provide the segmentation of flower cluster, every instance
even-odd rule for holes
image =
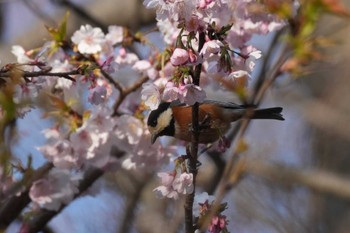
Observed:
[[[56,168],[51,170],[48,176],[45,178],[35,181],[32,186],[29,193],[30,198],[39,206],[45,209],[58,211],[62,204],[68,204],[74,197],[74,196],[78,191],[78,181],[82,178],[78,175],[72,177],[67,170],[61,170]]]
[[[184,172],[179,174],[175,171],[174,172],[168,173],[163,172],[159,173],[158,174],[158,175],[161,179],[161,183],[162,185],[154,189],[158,197],[165,197],[169,198],[178,199],[180,193],[181,194],[190,194],[192,193],[194,189],[193,182],[193,174]]]
[[[176,100],[188,105],[202,102],[207,97],[206,88],[215,86],[219,83],[229,83],[235,87],[244,88],[254,69],[256,62],[261,56],[261,52],[248,43],[253,34],[266,34],[283,26],[283,22],[266,10],[253,10],[262,8],[260,1],[242,0],[173,0],[169,1],[157,0],[145,0],[144,5],[148,8],[157,8],[157,25],[163,37],[166,48],[163,52],[154,49],[145,60],[127,49],[131,42],[144,43],[148,38],[138,35],[133,35],[126,28],[111,25],[105,33],[100,28],[84,25],[71,36],[70,40],[65,39],[65,31],[52,30],[53,40],[48,42],[40,49],[26,51],[22,46],[13,46],[12,52],[17,58],[18,64],[7,71],[19,70],[21,74],[29,74],[15,84],[14,101],[18,114],[22,116],[35,106],[39,106],[47,117],[54,117],[56,124],[42,132],[48,141],[37,149],[56,167],[47,178],[35,182],[30,192],[31,199],[41,207],[56,210],[71,200],[77,192],[76,183],[70,176],[72,171],[80,171],[92,166],[107,170],[111,164],[117,164],[126,169],[143,169],[154,173],[163,165],[169,163],[171,156],[178,154],[177,148],[157,142],[151,145],[150,135],[145,125],[147,111],[156,109],[162,101],[170,102]],[[179,194],[189,194],[193,192],[193,175],[183,163],[181,168],[177,167],[171,173],[158,173],[162,184],[154,190],[159,196],[178,199]],[[217,232],[226,228],[227,220],[219,213],[212,222],[209,232]],[[202,212],[210,207],[211,203],[201,202]],[[225,149],[229,143],[222,141],[220,146]],[[123,78],[127,71],[128,78]],[[201,81],[198,86],[199,77]]]
[[[165,80],[144,86],[142,97],[148,107],[154,109],[162,101],[180,100],[184,104],[192,105],[196,102],[201,102],[206,98],[205,87],[209,85],[214,86],[213,81],[226,81],[231,82],[233,86],[238,87],[245,86],[254,69],[256,62],[261,56],[261,52],[247,43],[254,34],[265,34],[282,27],[284,23],[275,16],[266,11],[253,11],[263,6],[259,2],[247,0],[215,1],[201,0],[196,1],[184,0],[168,1],[152,0],[143,1],[147,8],[157,8],[157,25],[164,37],[164,41],[170,46],[170,56],[159,76]],[[193,80],[194,71],[190,68],[198,64],[202,64],[201,79],[210,81],[204,81],[202,86],[193,86]],[[205,40],[203,46],[199,52],[199,34],[205,34]]]
[[[204,192],[205,193],[198,194],[195,196],[194,205],[194,214],[197,218],[198,216],[198,221],[199,223],[205,221],[203,220],[209,216],[207,215],[212,216],[208,227],[208,231],[211,233],[215,233],[228,232],[227,229],[228,220],[226,219],[227,217],[221,213],[226,209],[226,204],[221,205],[219,209],[215,214],[211,215],[212,208],[214,204],[215,197],[208,195],[208,193]]]

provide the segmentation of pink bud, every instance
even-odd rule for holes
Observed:
[[[186,49],[176,48],[173,53],[170,59],[170,61],[174,66],[178,66],[186,64],[189,60],[189,54]]]

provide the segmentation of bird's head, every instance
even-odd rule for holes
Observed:
[[[161,103],[156,110],[151,111],[148,118],[147,125],[152,137],[151,140],[152,144],[154,143],[159,136],[167,135],[168,136],[174,136],[175,132],[175,124],[173,116],[173,113],[169,103]]]

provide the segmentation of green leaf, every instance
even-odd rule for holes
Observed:
[[[62,21],[59,25],[58,28],[55,28],[46,26],[46,27],[48,31],[51,35],[55,42],[60,45],[64,41],[66,37],[67,25],[67,21],[69,14],[69,12],[67,12],[64,17]]]

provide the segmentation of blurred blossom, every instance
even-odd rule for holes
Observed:
[[[193,212],[194,216],[199,217],[201,214],[201,204],[207,203],[206,202],[211,204],[215,201],[215,197],[211,195],[207,195],[209,194],[207,192],[204,192],[200,193],[196,193],[194,199]]]
[[[224,136],[222,138],[221,136],[218,142],[216,150],[221,153],[224,153],[231,145],[231,141],[229,140]]]
[[[66,170],[61,170],[54,167],[49,173],[47,177],[39,180],[35,181],[30,189],[29,196],[33,202],[41,207],[49,210],[58,211],[62,205],[66,205],[73,200],[75,194],[78,193],[78,183],[81,178],[80,176],[73,176]]]
[[[200,103],[203,102],[206,97],[206,94],[204,90],[200,87],[193,84],[186,84],[182,86],[180,86],[181,93],[179,96],[180,101],[188,105],[192,105],[196,103],[196,102]]]
[[[205,27],[204,21],[200,19],[198,15],[193,15],[186,23],[186,29],[189,33],[190,32],[204,31]]]
[[[152,171],[156,171],[164,165],[169,163],[170,157],[177,154],[177,150],[176,146],[165,146],[167,147],[162,146],[159,140],[153,144],[151,142],[151,136],[145,126],[143,129],[143,134],[139,142],[128,151],[126,151],[130,153],[130,162],[133,164],[134,168],[141,169],[149,172]]]
[[[158,73],[155,69],[151,64],[149,61],[144,60],[140,60],[135,63],[132,68],[136,70],[142,74],[145,75],[152,80],[156,79],[157,75],[158,77]]]
[[[191,16],[196,7],[195,2],[196,1],[177,1],[149,0],[145,0],[143,4],[148,8],[156,8],[157,18],[160,21],[164,20],[168,18],[171,18],[177,21],[184,19],[189,19]]]
[[[56,142],[51,141],[51,142],[43,146],[37,147],[37,151],[38,149],[47,159],[53,163],[55,167],[63,169],[69,169],[80,166],[79,165],[79,158],[77,158],[74,154],[72,146],[71,148],[71,143],[67,140],[62,139],[58,139],[54,141]]]
[[[261,58],[263,56],[262,55],[261,51],[252,46],[244,46],[241,50],[240,52],[244,57],[239,56],[234,59],[236,66],[237,70],[238,69],[246,70],[250,75],[252,73],[255,67],[257,60]]]
[[[43,131],[44,136],[49,139],[46,144],[37,148],[48,160],[53,162],[54,166],[63,169],[81,168],[83,165],[88,164],[102,168],[108,163],[110,154],[111,142],[109,137],[111,132],[113,132],[116,124],[115,119],[110,117],[111,111],[110,111],[104,107],[100,107],[91,113],[89,118],[85,119],[82,126],[73,132],[71,132],[67,140],[62,133],[55,129],[47,129]]]
[[[105,86],[101,85],[96,85],[95,87],[89,90],[89,95],[88,99],[91,104],[98,105],[104,103],[107,99],[107,90]]]
[[[176,199],[179,197],[179,194],[188,194],[192,193],[194,189],[193,184],[193,175],[188,173],[181,173],[180,175],[175,172],[171,173],[166,173],[162,172],[164,173],[158,173],[158,175],[161,179],[161,183],[162,185],[158,187],[153,190],[156,194],[160,198],[164,197]]]
[[[78,47],[78,51],[81,53],[89,54],[93,54],[101,51],[102,49],[102,45],[105,41],[104,35],[101,29],[96,27],[94,28],[89,25],[82,25],[80,29],[74,33],[71,39],[73,43],[77,45]]]
[[[145,105],[149,107],[152,110],[156,110],[159,105],[161,101],[160,97],[160,93],[158,88],[155,84],[151,83],[146,83],[142,85],[141,98],[145,103]]]
[[[218,54],[220,52],[221,48],[223,45],[221,41],[217,40],[211,40],[206,42],[205,42],[201,51],[200,50],[200,55],[202,55],[204,59],[207,59],[213,55]]]
[[[161,186],[159,186],[153,190],[156,194],[157,197],[159,198],[168,197],[166,198],[178,199],[178,193],[174,188],[172,184],[175,179],[176,172],[170,173],[161,172],[157,174],[158,176],[161,180]]]
[[[29,63],[33,61],[34,60],[30,58],[26,53],[26,52],[22,46],[16,45],[14,46],[12,46],[12,51],[11,49],[12,54],[14,54],[16,56],[17,60],[17,62],[21,64],[25,63]]]
[[[228,231],[227,230],[226,227],[228,223],[226,216],[220,214],[220,215],[213,216],[210,224],[208,228],[208,231],[211,233],[220,233],[224,230]]]
[[[175,86],[176,85],[172,82],[168,82],[165,87],[164,91],[163,92],[163,97],[162,99],[167,102],[171,102],[177,100],[178,100],[180,93],[181,92],[179,88]]]
[[[164,42],[168,45],[172,45],[175,42],[180,31],[180,29],[176,27],[176,24],[175,24],[168,19],[163,19],[165,20],[159,21],[157,22],[157,26],[159,29],[159,30],[163,36],[163,38]]]
[[[173,53],[170,59],[171,64],[175,66],[178,66],[186,64],[189,60],[189,54],[186,49],[176,48]]]
[[[119,26],[112,25],[108,27],[108,33],[106,34],[106,38],[107,42],[109,42],[113,45],[120,43],[123,41],[124,32],[124,28],[120,26]]]
[[[96,107],[91,113],[90,117],[84,121],[84,127],[89,128],[90,131],[99,132],[113,132],[116,125],[116,121],[117,121],[115,118],[111,117],[112,111],[112,110],[107,107],[103,105],[99,105],[101,106]]]
[[[47,128],[49,129],[44,129],[42,132],[43,136],[49,140],[47,141],[52,141],[56,140],[61,137],[60,134],[60,132],[55,128]]]
[[[121,48],[119,51],[119,53],[117,57],[116,55],[115,61],[118,67],[121,68],[125,67],[126,66],[133,66],[139,59],[136,54],[127,52],[125,48]]]
[[[201,56],[192,49],[190,49],[188,50],[189,58],[189,63],[192,65],[196,65],[203,62],[203,60]]]
[[[194,189],[193,182],[193,174],[191,173],[182,173],[181,175],[174,180],[173,185],[174,189],[178,192],[182,194],[190,194],[192,193]]]
[[[143,133],[143,126],[142,122],[138,119],[132,116],[126,115],[121,115],[123,116],[119,117],[116,124],[117,124],[116,134],[119,139],[123,139],[126,138],[128,143],[132,145],[133,145],[137,144],[140,140]]]

